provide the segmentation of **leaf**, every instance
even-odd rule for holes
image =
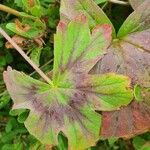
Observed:
[[[63,131],[66,136],[67,136],[69,140],[69,144],[72,149],[88,147],[98,139],[98,134],[100,122],[100,118],[99,116],[90,105],[86,104],[87,102],[83,99],[84,97],[81,92],[75,93],[71,90],[67,89],[52,89],[49,85],[33,79],[23,74],[12,70],[7,71],[9,72],[5,72],[5,79],[7,86],[9,92],[14,101],[13,109],[25,108],[30,109],[29,115],[26,121],[24,122],[29,132],[39,139],[42,143],[47,144],[57,145],[57,136],[60,131]],[[79,100],[75,103],[73,99],[76,94],[80,98],[80,102]],[[68,100],[72,98],[69,96],[73,96],[71,101]],[[11,90],[13,87],[13,91]]]
[[[79,150],[87,148],[95,144],[95,143],[99,138],[99,127],[101,123],[101,119],[99,115],[95,110],[114,110],[124,105],[128,105],[132,99],[132,91],[130,88],[130,80],[125,76],[113,74],[99,75],[89,75],[88,72],[103,55],[111,40],[111,28],[107,25],[100,25],[95,28],[91,35],[85,16],[81,15],[77,17],[67,25],[62,22],[59,23],[55,37],[54,55],[53,86],[37,80],[17,71],[13,70],[9,67],[7,71],[4,72],[4,80],[10,95],[14,102],[13,109],[19,109],[21,108],[30,110],[28,118],[24,123],[29,132],[32,134],[44,144],[53,145],[57,145],[58,141],[57,137],[61,130],[68,139],[68,149],[73,150],[79,149]]]
[[[32,39],[37,37],[41,35],[41,33],[42,35],[44,31],[44,27],[41,27],[44,25],[40,24],[40,21],[38,20],[34,22],[32,21],[29,23],[33,25],[32,26],[28,24],[20,22],[19,20],[15,20],[15,23],[8,23],[6,26],[6,28],[15,33],[26,38]]]
[[[8,93],[7,92],[3,92],[5,93],[1,96],[3,97],[0,97],[0,109],[4,108],[9,102],[10,101],[10,97]]]
[[[100,4],[103,3],[108,1],[106,0],[94,0],[96,4]]]
[[[90,35],[90,30],[87,23],[87,19],[82,15],[81,15],[76,18],[70,23],[69,22],[68,29],[65,23],[61,22],[59,24],[57,29],[57,33],[54,38],[55,42],[54,47],[55,45],[54,58],[55,56],[54,67],[54,76],[55,74],[59,75],[58,71],[62,71],[63,72],[67,69],[71,70],[76,73],[80,73],[85,72],[83,73],[88,73],[95,64],[106,52],[105,50],[109,45],[111,41],[111,27],[108,25],[99,25],[94,28],[92,32],[92,35]]]
[[[135,10],[125,21],[121,27],[118,33],[117,37],[120,38],[125,36],[131,33],[136,32],[149,31],[150,27],[150,1],[148,0],[147,0]],[[138,45],[140,46],[140,42]],[[141,34],[143,35],[145,33]],[[145,37],[147,37],[146,34]],[[136,38],[139,39],[138,37]],[[136,33],[134,34],[136,35]],[[138,36],[138,32],[137,34]],[[147,44],[148,46],[148,43]]]
[[[32,49],[32,53],[31,51],[30,57],[33,62],[35,62],[35,65],[36,63],[38,67],[40,64],[40,60],[41,52],[43,48],[41,47],[35,47],[33,48]]]
[[[134,94],[135,100],[139,101],[143,101],[143,100],[142,91],[141,93],[142,89],[139,85],[135,85],[134,90]]]
[[[135,9],[145,1],[147,0],[129,0],[130,3],[133,8],[134,9]]]
[[[109,112],[103,113],[103,119],[101,135],[107,138],[111,136],[120,137],[130,137],[134,135],[146,132],[150,129],[150,89],[150,51],[150,27],[148,22],[150,22],[150,0],[146,1],[131,14],[124,23],[119,31],[117,40],[114,40],[112,44],[108,50],[108,53],[99,61],[95,67],[91,72],[103,74],[103,73],[112,72],[129,76],[131,79],[133,87],[135,85],[141,86],[141,91],[142,97],[141,102],[133,102],[128,106],[123,108],[119,111]],[[118,119],[112,119],[116,117]],[[137,99],[137,94],[136,97]]]
[[[142,146],[146,143],[146,140],[142,138],[137,136],[138,137],[133,138],[133,144],[135,149],[138,150],[140,149],[141,150]]]
[[[19,115],[17,119],[19,123],[25,123],[23,122],[27,119],[29,112],[28,111],[25,111]]]
[[[6,65],[6,63],[7,65],[6,60],[4,56],[0,56],[0,67],[2,67]]]
[[[96,4],[93,0],[62,0],[61,3],[60,12],[61,20],[66,20],[64,21],[68,22],[73,19],[78,15],[82,13],[83,14],[87,17],[89,21],[89,25],[92,30],[96,25],[101,24],[108,24],[112,26],[113,34],[114,38],[115,36],[115,30],[111,22],[107,16],[105,14],[102,9],[98,6]]]
[[[67,140],[65,136],[61,133],[58,135],[58,148],[56,149],[61,150],[67,150],[68,148]]]
[[[24,42],[27,40],[27,39],[18,35],[14,35],[12,38],[12,40],[18,44],[18,45],[22,47]],[[12,48],[14,47],[8,42],[6,42],[5,45],[7,49]]]
[[[126,138],[130,138],[136,135],[141,134],[145,132],[149,131],[150,127],[150,105],[148,105],[144,102],[141,102],[133,101],[131,104],[126,107],[124,107],[120,110],[111,112],[103,112],[102,115],[102,124],[101,131],[100,133],[103,138],[118,137]]]
[[[17,125],[16,119],[12,118],[7,122],[5,129],[6,133],[9,133],[11,130],[12,132],[12,130],[15,125],[16,123]]]
[[[43,12],[41,11],[43,11],[41,7],[42,6],[34,5],[36,6],[32,7],[31,11],[30,9],[32,15],[33,15],[40,18],[43,14]]]
[[[38,0],[22,0],[22,3],[24,7],[26,12],[30,12],[32,15],[40,18],[43,14],[43,12],[42,8],[40,4],[40,1]]]

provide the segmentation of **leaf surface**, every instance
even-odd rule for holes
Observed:
[[[144,132],[145,132],[149,131],[150,127],[150,105],[148,105],[144,102],[139,102],[133,101],[131,104],[126,107],[123,107],[121,110],[117,111],[107,112],[103,112],[102,117],[102,126],[100,134],[101,134],[103,138],[118,137],[126,138],[130,138],[136,135],[141,134]]]
[[[134,9],[135,9],[145,1],[147,0],[129,0],[130,3],[133,8]]]
[[[129,16],[125,21],[121,27],[118,33],[117,37],[120,38],[125,36],[131,33],[143,31],[148,30],[150,29],[150,1],[148,0],[147,0],[143,3],[131,14]]]
[[[142,96],[142,102],[136,102],[135,100],[128,106],[123,108],[119,111],[109,112],[103,113],[103,120],[101,134],[102,136],[107,138],[111,136],[120,137],[130,137],[136,134],[139,134],[148,131],[150,128],[150,106],[149,108],[150,100],[150,60],[150,28],[149,24],[150,20],[150,1],[148,0],[138,7],[127,19],[124,23],[119,31],[118,35],[118,39],[113,41],[112,45],[108,49],[108,53],[99,61],[95,67],[91,72],[103,74],[109,72],[117,72],[115,73],[126,75],[130,77],[133,85],[138,85],[143,89],[141,90]],[[114,115],[117,119],[113,120]],[[123,120],[121,119],[124,115]],[[145,119],[144,117],[145,114]]]
[[[99,127],[101,123],[101,119],[99,115],[95,110],[114,110],[127,105],[132,101],[132,91],[130,88],[130,81],[126,76],[118,75],[112,73],[104,75],[89,75],[88,72],[102,56],[105,52],[105,50],[109,45],[111,41],[111,30],[110,26],[106,25],[95,27],[91,35],[85,16],[80,15],[67,25],[62,22],[59,23],[55,37],[54,59],[53,80],[54,85],[52,86],[43,82],[34,79],[24,74],[9,68],[4,73],[4,79],[8,90],[14,102],[13,109],[28,109],[30,110],[28,118],[24,123],[28,130],[32,134],[44,144],[56,145],[58,144],[57,135],[62,131],[68,139],[68,143],[69,149],[74,150],[78,149],[81,150],[89,147],[95,144],[99,137]]]
[[[115,30],[111,22],[107,16],[105,14],[101,8],[97,5],[96,4],[93,0],[62,0],[61,2],[61,6],[60,10],[61,20],[66,20],[64,21],[68,22],[73,19],[78,15],[80,14],[84,14],[88,19],[89,21],[89,25],[91,29],[97,25],[100,24],[108,24],[112,26],[113,32],[113,36],[115,36]]]
[[[106,52],[106,48],[110,45],[111,39],[111,27],[108,25],[99,25],[94,28],[91,35],[90,31],[86,17],[84,15],[80,15],[68,24],[68,29],[66,24],[62,22],[60,22],[57,29],[57,33],[54,38],[55,42],[54,47],[55,45],[54,58],[55,56],[54,65],[54,78],[64,75],[67,71],[67,73],[71,72],[75,74],[76,73],[88,73],[91,69]]]

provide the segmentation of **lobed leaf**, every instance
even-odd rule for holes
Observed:
[[[89,147],[96,144],[95,143],[99,138],[99,129],[101,122],[100,115],[94,110],[115,110],[130,103],[132,99],[132,91],[130,88],[130,81],[128,78],[121,75],[110,74],[102,75],[89,75],[88,72],[105,53],[105,49],[108,47],[111,40],[111,30],[110,26],[106,25],[95,27],[91,35],[85,16],[81,15],[77,17],[67,25],[62,22],[59,23],[55,37],[54,59],[53,82],[53,86],[37,80],[17,71],[13,70],[9,67],[7,71],[4,72],[4,80],[8,90],[14,102],[13,109],[28,109],[30,110],[28,118],[24,123],[28,130],[32,134],[44,144],[55,145],[59,144],[58,143],[57,135],[62,131],[68,139],[68,145],[70,150],[74,150],[78,149],[81,150]]]
[[[60,131],[63,131],[68,138],[69,142],[69,147],[72,147],[72,149],[76,149],[78,146],[78,149],[82,149],[83,147],[92,145],[98,139],[99,135],[98,134],[100,122],[100,117],[88,103],[87,103],[85,94],[81,91],[73,89],[55,89],[51,88],[48,84],[43,83],[37,80],[33,79],[22,73],[14,71],[9,68],[7,72],[4,72],[4,78],[9,92],[11,96],[14,101],[13,109],[25,108],[30,110],[29,116],[25,122],[25,125],[31,134],[32,134],[42,142],[46,144],[50,144],[55,145],[57,144],[57,136]]]
[[[112,45],[108,49],[108,53],[101,59],[95,67],[92,72],[100,73],[101,74],[109,72],[115,72],[121,74],[126,75],[130,77],[133,85],[138,85],[142,88],[141,92],[142,94],[142,98],[139,103],[134,101],[128,106],[123,108],[119,111],[109,112],[103,113],[103,119],[101,135],[108,138],[109,136],[122,137],[129,137],[135,134],[139,134],[145,132],[150,129],[150,121],[149,123],[150,118],[149,114],[150,114],[149,106],[150,100],[150,90],[149,92],[150,84],[150,44],[149,46],[150,40],[150,28],[149,24],[150,20],[150,1],[148,0],[142,4],[129,16],[120,29],[118,35],[118,39],[113,41]],[[117,120],[112,120],[112,116],[116,116],[121,120],[115,119]],[[121,119],[123,115],[127,118],[123,121]],[[147,113],[146,117],[143,116]],[[111,130],[105,130],[109,128]],[[144,102],[146,98],[146,103]],[[132,122],[131,120],[132,117]]]

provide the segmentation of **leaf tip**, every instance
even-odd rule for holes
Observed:
[[[3,72],[3,78],[6,83],[7,80],[8,72],[12,71],[12,68],[9,66],[8,66],[6,71]]]

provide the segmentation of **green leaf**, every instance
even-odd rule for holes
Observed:
[[[34,22],[33,21],[29,21],[31,22],[29,23],[33,25],[31,26],[25,23],[20,23],[20,25],[19,25],[16,23],[8,23],[6,26],[6,28],[15,33],[21,36],[31,39],[35,38],[42,34],[44,31],[44,30],[43,26],[39,20],[38,20]],[[25,26],[24,28],[19,26]],[[26,31],[26,27],[28,28]]]
[[[66,142],[68,142],[66,138],[67,137],[64,137],[63,133],[60,133],[58,136],[58,150],[68,150],[68,143]]]
[[[0,56],[0,67],[2,67],[6,65],[6,60],[4,56]]]
[[[29,113],[26,109],[26,111],[21,113],[18,117],[17,119],[19,123],[24,123],[24,122],[27,118]]]
[[[17,125],[16,119],[12,118],[7,122],[5,129],[6,133],[10,132],[13,128],[15,125],[16,123]]]
[[[90,30],[88,26],[87,20],[84,15],[80,15],[70,22],[67,29],[66,23],[60,22],[57,28],[57,32],[54,38],[55,41],[54,46],[55,50],[54,51],[54,58],[55,56],[54,63],[54,78],[58,78],[59,74],[63,74],[60,71],[64,72],[64,70],[71,70],[76,73],[85,72],[83,73],[88,73],[91,69],[102,56],[106,53],[106,49],[109,45],[111,41],[111,27],[108,25],[99,25],[94,28],[92,32],[92,36],[90,33]]]
[[[22,8],[23,6],[22,0],[14,0],[14,2],[17,6]]]
[[[0,49],[3,45],[3,41],[1,39],[0,44]]]
[[[9,92],[4,92],[4,93],[0,99],[0,109],[4,108],[9,102],[10,101],[10,97],[8,93]]]
[[[42,6],[35,5],[35,6],[30,9],[32,10],[30,10],[32,15],[40,18],[43,14],[42,11],[43,11],[41,7]]]
[[[96,4],[100,4],[108,1],[109,0],[94,0]]]
[[[40,18],[43,14],[43,12],[42,8],[40,4],[40,1],[38,0],[22,0],[22,3],[26,12],[30,12],[33,16],[38,17]]]
[[[20,114],[25,112],[27,110],[25,109],[18,109],[14,110],[10,110],[9,114],[12,116],[15,116],[20,115]]]
[[[53,145],[58,145],[58,140],[57,136],[61,131],[68,139],[68,149],[74,150],[87,148],[95,144],[95,143],[99,138],[99,128],[101,124],[101,116],[94,110],[112,110],[119,109],[121,106],[128,105],[132,99],[132,91],[130,88],[130,81],[126,76],[118,75],[112,73],[103,75],[92,75],[87,73],[105,53],[105,50],[109,45],[111,41],[111,29],[109,25],[97,25],[91,34],[87,22],[85,15],[79,15],[67,25],[63,22],[59,23],[55,37],[54,55],[53,86],[37,80],[17,71],[13,70],[9,67],[7,71],[4,72],[4,80],[10,95],[14,102],[13,109],[28,109],[30,110],[28,118],[24,123],[29,132],[44,144]]]
[[[139,85],[135,85],[134,90],[134,96],[137,101],[142,101],[143,99],[142,94],[141,90],[142,91],[141,87]]]
[[[41,47],[34,47],[31,52],[30,56],[31,60],[37,64],[38,67],[40,64],[40,60],[41,52],[43,48]]]
[[[146,142],[147,141],[142,138],[137,136],[138,137],[133,138],[133,144],[135,149],[137,150],[141,150],[142,147]]]
[[[20,123],[24,123],[24,122],[28,116],[29,112],[28,110],[24,109],[12,109],[14,110],[10,110],[9,114],[12,116],[18,116],[17,121]]]
[[[131,33],[135,32],[146,31],[146,29],[149,33],[150,23],[149,25],[150,17],[150,1],[148,0],[147,0],[135,10],[126,20],[121,27],[119,31],[117,36],[120,38],[121,37],[123,37]]]
[[[105,14],[102,9],[98,6],[96,4],[93,0],[62,0],[61,2],[61,6],[60,10],[61,20],[66,20],[64,21],[68,22],[76,17],[77,15],[82,14],[83,14],[88,18],[89,22],[90,29],[94,29],[92,28],[99,24],[108,24],[112,26],[113,34],[114,38],[115,36],[115,30],[111,22],[107,16]]]

